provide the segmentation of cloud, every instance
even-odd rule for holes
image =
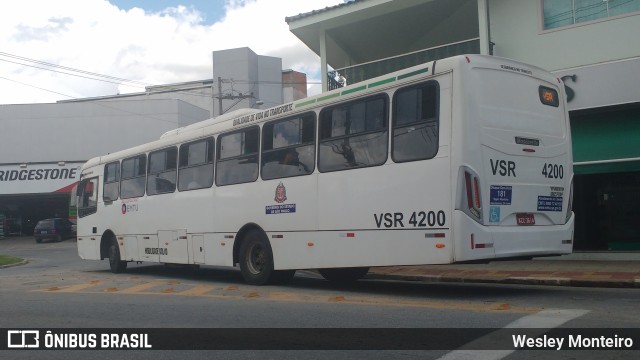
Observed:
[[[39,40],[44,41],[49,40],[50,37],[65,31],[68,31],[68,24],[72,23],[74,20],[68,17],[62,18],[52,18],[48,19],[48,23],[40,27],[33,27],[23,24],[19,24],[16,29],[16,33],[13,38],[18,42],[27,42],[33,40]]]
[[[282,57],[284,67],[314,75],[319,73],[319,58],[289,32],[285,17],[339,4],[343,0],[226,0],[225,15],[217,22],[207,26],[203,20],[205,16],[192,6],[171,7],[159,12],[150,13],[138,8],[122,10],[105,0],[60,0],[54,1],[23,0],[13,3],[9,11],[0,12],[0,51],[65,67],[151,84],[163,84],[211,78],[211,51],[249,46],[257,54]],[[124,92],[144,91],[144,85],[124,84],[97,81],[62,74],[61,67],[54,72],[18,64],[48,67],[0,55],[0,104],[46,102],[68,99],[66,95],[77,98],[108,95]]]

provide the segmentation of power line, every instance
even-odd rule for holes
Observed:
[[[51,90],[50,90],[26,83],[0,76],[0,79],[2,79],[20,84],[26,86],[36,88],[44,91],[53,93],[59,95],[60,95],[74,99],[74,97],[72,96],[61,93]]]
[[[139,81],[122,78],[59,65],[4,52],[0,52],[0,56],[19,61],[14,61],[0,58],[1,61],[61,74],[110,83],[114,84],[140,88],[144,86],[146,92],[153,93],[153,89],[148,88],[162,85],[155,85]],[[253,89],[258,85],[310,85],[323,84],[320,82],[294,82],[272,81],[255,81],[231,79],[225,79],[227,83],[232,83],[231,90],[227,90],[227,96],[221,92],[217,94],[214,93],[213,84],[214,82],[212,78],[211,94],[205,94],[192,92],[187,89],[178,89],[169,92],[191,96],[208,97],[231,100],[239,98],[234,93],[233,84],[251,84]],[[4,77],[0,78],[44,91],[67,97],[75,100],[80,99],[75,97],[33,85]]]
[[[41,65],[39,66],[17,62],[5,59],[0,59],[0,61],[8,62],[24,66],[27,66],[53,72],[90,79],[92,80],[103,81],[117,84],[128,83],[136,85],[126,85],[129,86],[139,87],[148,86],[152,86],[152,84],[113,76],[88,71],[54,64],[21,56],[16,55],[3,52],[0,52],[0,56],[2,56],[25,62]],[[65,70],[65,72],[61,71],[55,69]]]
[[[171,124],[175,124],[173,121],[167,120],[152,116],[131,111],[125,110],[125,109],[113,106],[109,106],[109,101],[92,101],[91,104],[92,104],[106,108],[115,110],[130,114],[139,116],[159,121],[166,122]],[[79,99],[69,95],[54,91],[43,88],[37,86],[0,76],[0,79],[2,79],[38,89],[67,97],[73,99]]]
[[[53,68],[53,69],[27,64],[17,62],[4,59],[0,59],[0,61],[10,62],[15,64],[37,68],[43,70],[74,76],[81,77],[92,80],[103,81],[117,84],[128,83],[137,85],[138,86],[128,85],[126,86],[140,87],[144,86],[145,87],[158,86],[149,83],[112,76],[59,65],[8,53],[0,52],[0,56],[8,57],[14,59],[41,65]],[[277,85],[281,84],[286,85],[317,84],[323,84],[320,82],[289,82],[267,81],[257,81],[230,79],[233,82],[240,84],[272,84]],[[54,70],[55,69],[59,69],[78,73],[93,77],[89,77],[71,73]]]

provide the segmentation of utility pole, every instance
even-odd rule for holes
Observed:
[[[223,114],[222,103],[222,81],[221,77],[218,77],[218,91],[219,109],[219,115],[221,115]]]
[[[213,96],[218,98],[219,111],[219,115],[221,115],[229,109],[223,110],[222,101],[223,99],[228,100],[238,100],[231,107],[235,106],[236,104],[245,99],[254,98],[253,93],[251,93],[246,95],[241,93],[238,95],[231,94],[227,95],[222,95],[222,82],[232,82],[229,80],[219,77],[217,78],[218,86],[218,96]]]

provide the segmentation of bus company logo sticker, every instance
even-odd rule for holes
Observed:
[[[489,222],[494,223],[496,223],[500,222],[500,207],[498,206],[491,206],[490,209],[490,213]]]
[[[277,187],[276,186],[274,201],[279,205],[271,205],[265,207],[265,214],[279,214],[296,213],[296,204],[282,204],[287,200],[286,191],[284,184],[281,181]]]
[[[275,196],[274,200],[278,203],[282,203],[287,200],[286,193],[286,189],[282,182],[280,182],[275,191]]]
[[[126,215],[127,213],[136,212],[140,209],[138,207],[138,203],[137,199],[134,199],[130,200],[123,200],[121,208],[121,214]]]

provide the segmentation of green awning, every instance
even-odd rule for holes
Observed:
[[[571,117],[574,169],[574,174],[591,174],[640,171],[640,108],[577,115]]]

